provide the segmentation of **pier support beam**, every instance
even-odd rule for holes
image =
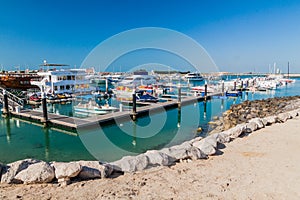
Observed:
[[[3,109],[2,113],[4,117],[5,117],[9,116],[9,112],[8,101],[8,96],[5,89],[4,91],[3,89]]]
[[[41,121],[43,123],[44,127],[47,127],[48,123],[47,107],[46,97],[45,92],[42,92],[42,103],[43,117]]]
[[[236,82],[234,82],[234,86],[233,90],[236,91]]]
[[[137,120],[136,103],[136,92],[134,89],[132,96],[132,120],[135,121]]]
[[[178,89],[178,108],[181,108],[181,87],[179,84]]]

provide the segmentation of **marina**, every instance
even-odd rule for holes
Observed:
[[[211,91],[214,87],[210,84],[207,87],[207,95],[205,100],[205,86],[203,82],[198,86],[189,86],[201,90],[196,92],[192,90],[188,91],[182,81],[181,98],[178,98],[178,88],[168,89],[166,94],[163,94],[159,102],[155,103],[136,101],[136,109],[134,112],[132,96],[129,100],[118,100],[118,97],[110,97],[109,102],[110,105],[119,109],[116,111],[99,115],[86,115],[77,118],[74,108],[78,103],[83,101],[76,99],[86,96],[83,93],[69,101],[51,103],[47,101],[47,124],[45,124],[41,100],[39,105],[33,105],[33,108],[16,109],[15,106],[10,109],[10,113],[8,117],[2,117],[1,120],[4,128],[1,132],[2,139],[1,146],[8,150],[12,148],[19,149],[14,133],[20,135],[18,127],[28,126],[28,130],[38,126],[39,132],[47,132],[51,137],[58,136],[60,139],[64,135],[69,135],[63,146],[64,151],[59,147],[54,147],[60,142],[51,142],[47,145],[43,141],[44,134],[40,135],[36,138],[41,141],[42,148],[36,152],[34,157],[46,160],[68,161],[80,159],[91,159],[95,158],[99,160],[112,161],[120,158],[125,155],[134,155],[144,152],[149,149],[159,149],[167,143],[170,145],[179,144],[198,135],[206,135],[210,128],[209,122],[216,116],[218,116],[232,105],[246,100],[250,100],[266,98],[278,96],[299,95],[299,79],[295,79],[297,82],[278,87],[276,90],[268,90],[263,92],[258,90],[254,91],[249,90],[238,92],[240,85],[236,83],[237,94],[243,95],[233,95],[234,91],[230,91],[231,95],[225,95],[226,88],[224,82],[224,92],[222,92],[222,87],[218,87],[219,92]],[[13,158],[7,158],[4,150],[2,155],[2,161],[7,162],[26,156],[21,156],[21,152]],[[125,152],[116,150],[112,147],[109,147],[111,142],[121,147]],[[95,149],[82,150],[93,145],[96,140],[99,146]],[[88,100],[97,99],[95,95],[89,95]],[[158,136],[146,138],[155,132]],[[202,132],[197,132],[198,127],[201,127]],[[74,147],[69,143],[78,143]],[[57,156],[65,153],[70,152],[64,156]],[[165,119],[164,125],[160,123],[164,122],[160,119]],[[27,152],[33,152],[30,147]],[[102,101],[107,101],[101,96]],[[81,153],[78,152],[78,148],[81,149]],[[174,86],[179,86],[175,82]],[[105,91],[105,85],[102,90]],[[157,131],[154,127],[158,127]]]
[[[136,0],[84,1],[2,1],[0,9],[1,20],[0,45],[0,199],[194,199],[300,199],[300,181],[298,173],[300,166],[300,85],[299,34],[300,1],[140,1]]]

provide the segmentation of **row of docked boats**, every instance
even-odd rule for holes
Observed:
[[[10,79],[5,79],[3,72],[0,78],[0,84],[8,88],[25,90],[30,88],[38,91],[29,96],[30,101],[41,101],[41,92],[46,92],[46,97],[50,102],[63,101],[75,98],[76,94],[90,94],[101,89],[97,86],[105,84],[107,93],[109,88],[118,101],[128,100],[132,100],[133,93],[136,93],[136,100],[142,102],[158,102],[160,97],[176,97],[177,94],[172,92],[177,89],[179,83],[181,88],[185,87],[184,92],[197,95],[203,95],[204,92],[212,93],[218,91],[225,91],[227,96],[235,96],[241,94],[235,90],[263,91],[275,89],[281,85],[289,84],[294,82],[294,80],[284,78],[280,75],[264,77],[258,77],[243,79],[238,78],[234,80],[223,81],[208,83],[206,87],[200,83],[205,81],[201,74],[197,72],[193,73],[188,73],[184,75],[179,74],[167,75],[163,75],[148,74],[148,72],[142,70],[129,74],[122,73],[114,74],[105,73],[100,74],[93,71],[95,70],[77,69],[68,69],[64,67],[66,65],[50,64],[44,61],[43,67],[47,67],[47,70],[39,70],[35,72],[25,72],[21,75],[18,73],[5,73]],[[104,114],[108,112],[113,112],[119,109],[110,106],[107,103],[103,104],[92,105],[82,102],[74,107],[75,111],[83,113]],[[22,80],[22,86],[18,87],[18,83],[10,84],[14,80]],[[189,82],[199,82],[194,86],[190,86]],[[100,95],[107,95],[104,91],[99,92]],[[16,77],[13,79],[10,77]]]

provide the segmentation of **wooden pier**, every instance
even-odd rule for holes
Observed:
[[[64,130],[73,131],[75,132],[77,128],[86,128],[101,124],[106,124],[113,123],[117,120],[128,120],[134,116],[138,117],[150,114],[149,112],[153,113],[162,111],[162,107],[165,111],[166,110],[186,105],[200,101],[204,101],[206,97],[200,96],[190,96],[186,97],[182,97],[181,102],[178,102],[178,99],[171,99],[165,102],[151,103],[147,105],[141,107],[137,107],[135,114],[131,111],[116,112],[110,113],[103,115],[98,115],[86,118],[80,118],[48,113],[48,119],[47,124],[51,127]],[[22,110],[18,111],[11,111],[10,114],[13,117],[36,122],[42,124],[43,119],[43,115],[42,111],[30,110]],[[207,95],[206,99],[209,100],[213,96],[221,95],[221,93],[215,93]]]

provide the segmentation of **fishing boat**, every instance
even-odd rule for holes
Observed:
[[[32,85],[30,81],[32,79],[40,78],[40,77],[37,73],[32,71],[33,72],[26,71],[22,72],[18,72],[12,71],[14,72],[0,72],[0,86],[4,88],[15,89],[24,91],[28,89],[34,89],[34,88],[38,89],[39,88],[35,85]]]

